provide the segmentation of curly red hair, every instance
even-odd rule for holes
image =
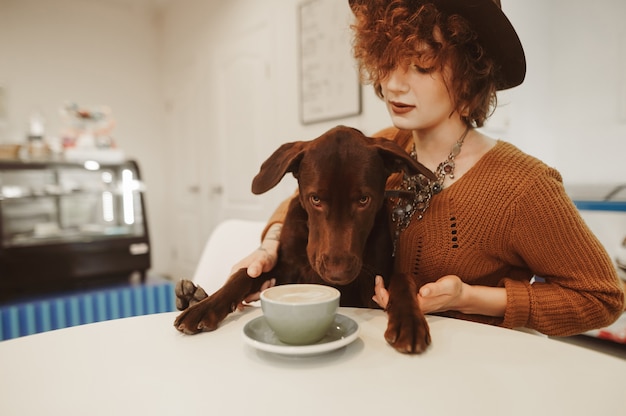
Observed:
[[[358,63],[362,81],[373,85],[378,96],[382,98],[381,80],[397,67],[413,62],[428,62],[428,67],[443,71],[446,66],[451,74],[449,88],[455,107],[467,125],[482,127],[496,105],[497,75],[495,63],[485,52],[466,19],[458,15],[447,15],[441,12],[431,3],[422,4],[409,0],[372,0],[353,6],[356,22],[351,26],[354,32],[353,51]]]

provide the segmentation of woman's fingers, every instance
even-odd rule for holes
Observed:
[[[375,294],[372,298],[381,308],[386,309],[389,299],[389,294],[384,285],[383,277],[379,276],[376,276],[375,281]]]

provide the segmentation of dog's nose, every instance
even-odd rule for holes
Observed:
[[[318,271],[323,280],[329,283],[337,285],[346,285],[352,282],[359,274],[361,267],[361,261],[358,257],[354,256],[322,255],[319,260]]]

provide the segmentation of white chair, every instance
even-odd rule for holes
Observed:
[[[207,241],[193,277],[193,282],[202,287],[209,295],[221,287],[230,275],[231,268],[239,261],[259,247],[261,240],[261,233],[266,225],[265,221],[257,221],[234,219],[228,219],[218,224]]]

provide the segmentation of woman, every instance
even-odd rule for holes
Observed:
[[[558,172],[506,142],[490,138],[478,131],[493,110],[497,91],[517,86],[523,82],[526,68],[524,53],[517,34],[497,2],[489,0],[350,0],[356,19],[354,25],[354,52],[364,80],[370,82],[387,107],[394,127],[383,131],[378,135],[394,140],[436,174],[438,181],[425,183],[424,178],[395,175],[388,180],[388,187],[398,189],[418,189],[411,198],[390,200],[392,227],[395,231],[395,267],[411,275],[421,287],[417,295],[421,310],[513,328],[526,327],[552,336],[566,336],[605,326],[616,320],[624,308],[624,297],[616,271],[605,250],[584,223],[564,189]],[[251,277],[270,270],[275,263],[281,221],[287,209],[284,203],[274,214],[260,249],[237,265],[246,266]],[[388,300],[382,277],[377,277],[375,301],[384,308]]]

